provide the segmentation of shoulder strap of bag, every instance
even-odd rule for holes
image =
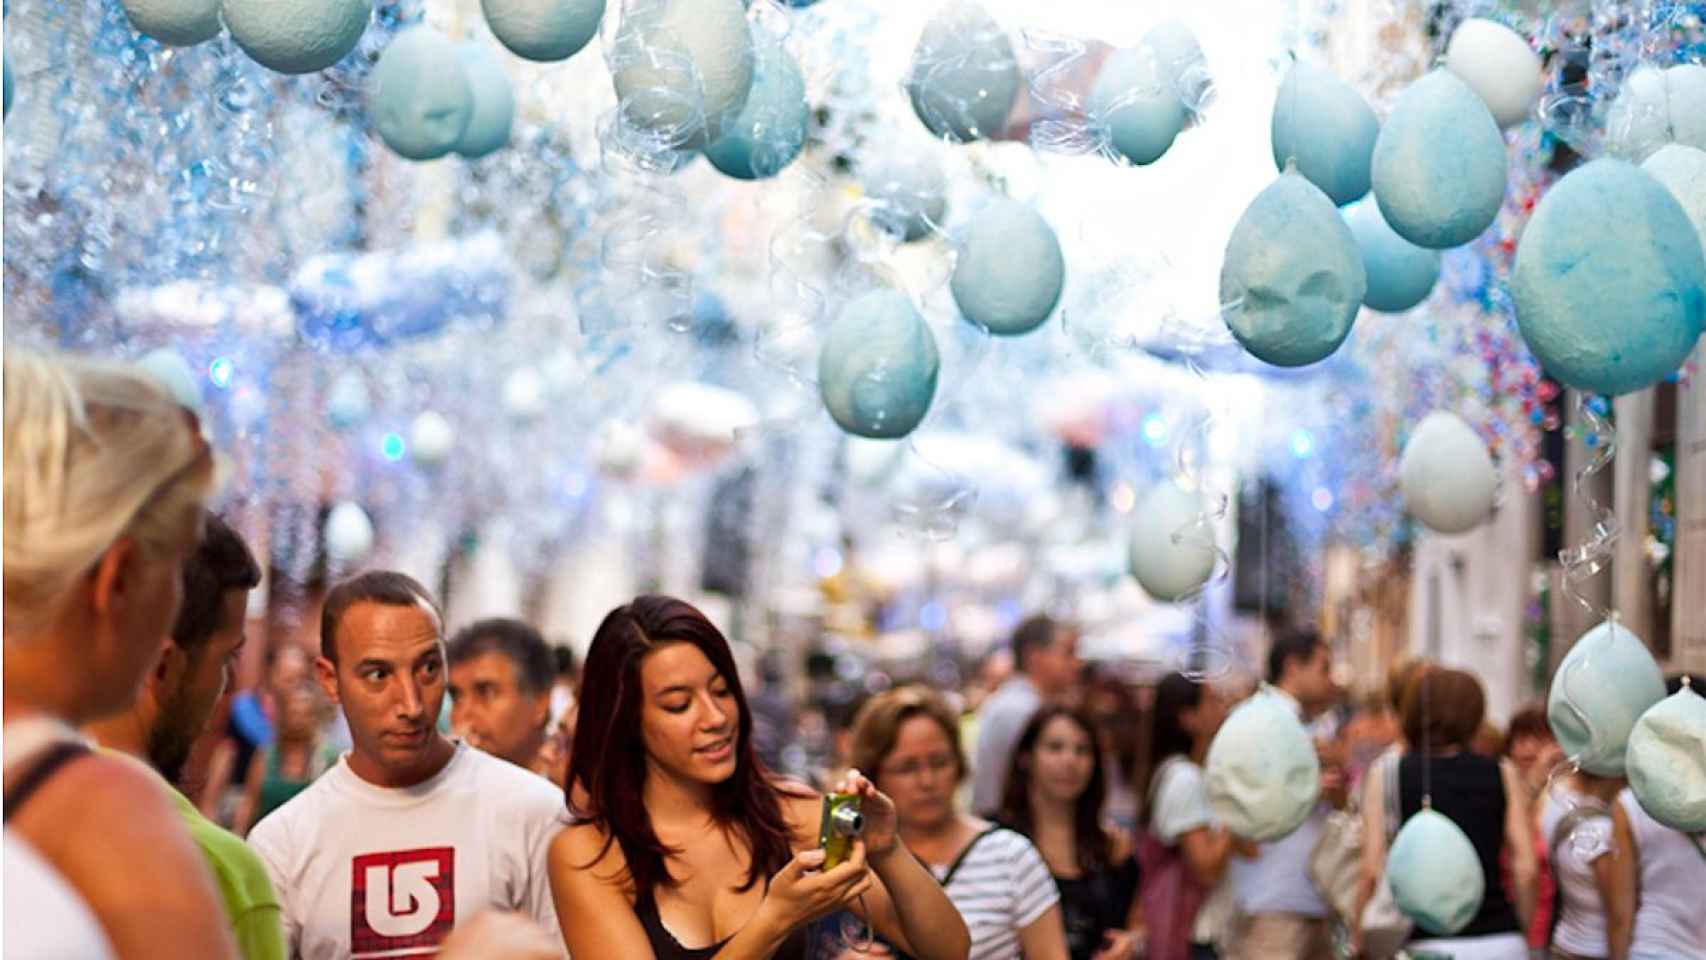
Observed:
[[[1384,755],[1382,762],[1382,786],[1385,815],[1385,830],[1388,846],[1392,842],[1401,826],[1400,762],[1401,754],[1395,750]]]
[[[72,741],[60,741],[45,749],[32,767],[7,789],[3,805],[4,820],[9,821],[16,812],[64,765],[90,752],[86,745]]]
[[[960,853],[950,865],[946,873],[941,880],[941,886],[947,887],[970,854],[980,841],[1002,828],[998,826],[991,826],[975,836]]]

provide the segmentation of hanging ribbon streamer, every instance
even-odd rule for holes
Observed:
[[[1610,620],[1616,629],[1616,613],[1593,602],[1584,590],[1587,582],[1611,566],[1621,531],[1616,515],[1591,494],[1588,482],[1608,468],[1615,457],[1617,442],[1616,432],[1609,418],[1609,399],[1595,395],[1578,394],[1576,403],[1581,441],[1594,454],[1573,476],[1576,492],[1594,523],[1585,541],[1559,551],[1566,594],[1593,616]],[[1602,740],[1600,731],[1572,694],[1578,675],[1590,671],[1592,658],[1585,656],[1570,663],[1558,676],[1562,703],[1588,733],[1588,752],[1594,751]],[[1545,793],[1567,813],[1581,802],[1562,788],[1563,781],[1581,771],[1580,753],[1559,763],[1548,776]],[[1568,839],[1574,849],[1585,854],[1600,841],[1593,833],[1576,828]]]

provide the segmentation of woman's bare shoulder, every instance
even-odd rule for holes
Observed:
[[[580,821],[560,831],[551,843],[548,855],[549,871],[555,876],[617,887],[630,894],[632,886],[625,856],[620,845],[603,825],[590,821]]]

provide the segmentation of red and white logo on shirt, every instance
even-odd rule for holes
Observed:
[[[454,847],[436,847],[402,851],[364,854],[352,859],[351,942],[352,959],[410,960],[435,956],[439,944],[448,936],[455,924]]]

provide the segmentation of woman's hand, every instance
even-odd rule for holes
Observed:
[[[1144,940],[1136,931],[1126,930],[1108,930],[1104,932],[1102,946],[1093,954],[1092,960],[1134,960],[1139,954],[1139,949]]]
[[[852,794],[860,797],[860,809],[864,822],[863,841],[870,856],[880,858],[891,852],[897,845],[898,820],[893,802],[857,769],[848,771],[833,792],[843,794]]]
[[[867,866],[863,842],[856,842],[847,861],[827,871],[817,872],[824,862],[824,853],[820,848],[800,852],[774,877],[759,911],[777,931],[786,932],[848,907],[872,887],[873,877]]]

